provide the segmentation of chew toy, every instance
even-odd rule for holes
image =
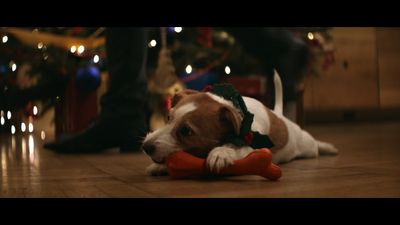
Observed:
[[[280,167],[272,163],[272,155],[271,151],[265,148],[262,148],[249,153],[245,158],[235,161],[234,164],[222,169],[218,172],[210,171],[206,164],[206,160],[201,158],[196,157],[184,151],[179,151],[172,154],[167,158],[166,163],[169,175],[174,178],[183,178],[204,176],[212,174],[232,176],[235,175],[258,175],[273,181],[278,180],[282,174]]]

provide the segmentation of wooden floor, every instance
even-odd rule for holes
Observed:
[[[400,122],[376,122],[374,123],[349,123],[316,125],[308,126],[307,130],[320,139],[332,142],[340,149],[340,154],[336,156],[322,157],[315,159],[298,160],[282,165],[283,177],[277,182],[268,181],[256,176],[249,176],[233,177],[215,180],[173,180],[168,177],[150,177],[145,175],[144,171],[150,160],[142,153],[120,154],[116,151],[97,155],[59,155],[42,148],[42,140],[37,136],[11,136],[1,135],[0,140],[1,158],[0,197],[272,197],[276,198],[283,197],[400,197]]]

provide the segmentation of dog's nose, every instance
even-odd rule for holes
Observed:
[[[144,151],[147,155],[152,155],[156,149],[155,145],[150,143],[144,143],[142,147]]]

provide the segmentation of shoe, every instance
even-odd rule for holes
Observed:
[[[144,128],[144,121],[142,126],[136,125],[127,125],[126,121],[106,121],[102,120],[93,123],[90,127],[79,134],[61,138],[53,142],[45,144],[43,147],[60,153],[99,153],[111,148],[120,148],[120,152],[132,152],[140,150],[143,138],[146,133]]]

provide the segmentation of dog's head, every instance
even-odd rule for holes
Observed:
[[[168,116],[166,125],[163,127],[147,135],[143,143],[143,149],[145,153],[151,157],[154,162],[158,163],[162,163],[168,155],[176,151],[184,150],[197,157],[206,158],[209,152],[215,147],[221,145],[224,137],[233,133],[238,134],[240,130],[241,121],[242,119],[240,113],[235,109],[231,103],[217,96],[207,93],[190,90],[185,90],[178,93],[172,98],[171,109]]]

